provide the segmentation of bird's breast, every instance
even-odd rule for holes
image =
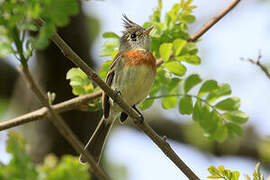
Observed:
[[[144,65],[150,68],[155,72],[156,72],[156,61],[154,57],[151,52],[146,52],[139,50],[130,50],[124,53],[125,61],[125,66],[133,66]]]
[[[132,52],[129,51],[129,52],[125,54],[125,63],[124,67],[121,71],[113,84],[113,88],[114,88],[120,91],[122,97],[130,106],[140,103],[149,93],[152,87],[155,77],[156,72],[156,68],[155,59],[151,53],[144,53],[140,54]]]

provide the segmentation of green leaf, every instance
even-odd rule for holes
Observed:
[[[216,133],[216,138],[219,142],[223,142],[226,138],[228,133],[228,130],[226,126],[222,124],[223,125],[219,124],[223,122],[219,122],[219,123]]]
[[[69,17],[70,15],[74,15],[78,12],[79,8],[78,4],[76,0],[58,0],[56,1],[47,1],[46,5],[44,7],[43,12],[42,16],[43,15],[46,17],[58,26],[62,26],[66,25],[69,21]]]
[[[201,107],[199,114],[200,114],[199,117],[199,122],[200,126],[204,129],[205,133],[205,137],[206,136],[210,137],[212,134],[213,133],[216,131],[217,123],[216,119],[212,118],[214,117],[213,115],[213,111],[212,113],[207,105],[205,105]]]
[[[198,51],[198,49],[195,43],[191,42],[190,42],[186,44],[183,49],[182,53],[183,55],[186,54],[195,55]]]
[[[224,100],[221,101],[215,105],[216,108],[221,110],[230,111],[237,110],[240,106],[240,98],[236,97],[232,97],[228,98]]]
[[[234,134],[238,134],[236,135],[241,136],[243,135],[243,130],[239,125],[232,123],[227,123],[226,126],[227,126],[229,135],[232,140],[234,138]]]
[[[173,44],[174,56],[178,56],[181,52],[181,51],[185,45],[187,41],[182,39],[177,39],[173,41]]]
[[[190,96],[186,96],[182,98],[181,99],[179,102],[179,112],[182,114],[192,114],[193,110],[193,102],[191,97]]]
[[[240,175],[241,174],[237,171],[233,171],[232,174],[233,172],[233,179],[231,180],[238,180]]]
[[[211,175],[206,177],[209,179],[219,179],[223,177],[219,175],[218,175]]]
[[[163,43],[160,47],[159,52],[161,57],[164,62],[167,62],[169,60],[171,51],[173,46],[173,44],[171,43]]]
[[[218,86],[216,81],[214,80],[208,80],[204,82],[199,91],[198,96],[199,97],[200,97],[206,94],[207,93],[215,90],[218,89]]]
[[[185,55],[175,57],[174,59],[178,61],[184,61],[190,64],[196,65],[200,65],[201,61],[200,57],[199,57],[196,55],[185,54]]]
[[[217,99],[223,96],[226,96],[231,94],[231,89],[229,84],[221,84],[218,89],[211,91],[207,97],[207,99],[209,102],[213,102]]]
[[[102,66],[98,71],[98,75],[103,79],[105,79],[110,68],[110,66],[112,62],[112,60],[107,60],[106,62],[102,64]]]
[[[72,68],[67,72],[66,76],[66,80],[67,79],[71,80],[73,78],[78,77],[78,76],[82,78],[86,78],[88,76],[79,68]]]
[[[187,24],[193,23],[196,19],[195,16],[191,15],[185,15],[181,16],[179,21]]]
[[[72,91],[74,95],[80,95],[87,94],[93,92],[94,92],[94,88],[92,83],[90,79],[89,80],[87,76],[81,69],[77,68],[72,68],[67,72],[66,79],[70,80],[70,86],[72,86]]]
[[[261,174],[260,169],[261,163],[257,163],[255,169],[253,173],[253,180],[264,180],[264,176]]]
[[[193,112],[192,117],[194,121],[199,121],[200,119],[201,114],[200,116],[201,113],[200,112],[201,110],[201,105],[202,107],[201,102],[200,100],[197,100],[194,106],[194,108]]]
[[[0,58],[5,56],[13,52],[12,49],[11,44],[7,42],[0,42]],[[1,36],[0,39],[1,41]]]
[[[165,109],[170,109],[176,107],[177,103],[177,97],[176,96],[173,96],[169,97],[164,97],[162,100],[162,107]]]
[[[144,100],[140,105],[140,109],[142,110],[145,110],[151,107],[154,102],[154,99],[148,99]]]
[[[161,87],[161,83],[158,79],[157,77],[156,80],[155,80],[151,90],[149,94],[151,95],[149,96],[153,96],[158,92],[159,92]]]
[[[119,39],[113,38],[108,39],[107,42],[106,40],[104,44],[105,48],[113,48],[118,47],[120,42],[119,43]]]
[[[214,175],[219,175],[219,172],[216,167],[212,166],[211,165],[208,169],[209,172]]]
[[[107,32],[103,33],[103,38],[113,38],[120,39],[120,38],[116,33],[112,32]]]
[[[33,45],[35,48],[40,49],[44,49],[49,43],[49,38],[56,32],[56,28],[54,24],[50,23],[47,23],[45,24],[41,27],[38,35],[36,39],[34,40]]]
[[[205,126],[204,128],[205,132],[209,139],[216,139],[216,132],[218,127],[218,123],[222,121],[223,121],[219,114],[214,110],[211,111],[213,112],[207,113],[210,115],[207,115],[205,120],[204,120],[206,125]]]
[[[177,89],[179,86],[180,81],[181,83],[181,79],[177,78],[171,78],[170,82],[167,82],[167,87],[169,92],[173,93],[173,92],[177,93],[178,92]]]
[[[172,62],[168,62],[163,65],[163,67],[167,68],[170,72],[174,73],[175,75],[182,76],[184,75],[186,71],[186,67],[180,63],[179,62],[171,61]]]
[[[100,55],[101,56],[111,56],[113,54],[114,50],[114,48],[105,48],[101,50]]]
[[[184,89],[185,93],[189,93],[187,92],[202,81],[202,79],[198,76],[200,75],[194,74],[193,74],[188,77],[186,79],[184,83]]]
[[[239,110],[235,110],[237,111],[230,111],[223,114],[224,117],[233,122],[238,123],[245,123],[248,119],[248,115],[245,113]]]
[[[221,173],[223,175],[225,175],[225,169],[223,165],[219,165],[221,166],[218,166],[218,170],[220,174]]]

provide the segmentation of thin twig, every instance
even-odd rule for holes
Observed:
[[[75,135],[60,116],[54,111],[52,107],[49,103],[47,96],[43,93],[37,84],[34,80],[28,68],[24,66],[22,68],[23,73],[27,80],[30,87],[33,92],[37,97],[43,106],[45,106],[48,110],[52,118],[50,118],[51,121],[59,131],[62,135],[73,147],[78,153],[82,153],[86,157],[90,167],[91,172],[96,175],[98,179],[105,180],[109,180],[110,178],[104,173],[100,167],[98,167],[93,157],[88,152],[84,151],[83,146],[76,136]]]
[[[259,53],[259,54],[257,58],[257,60],[254,60],[250,58],[247,59],[241,58],[241,60],[245,60],[250,62],[251,63],[256,65],[264,72],[266,76],[270,79],[270,73],[266,66],[261,63],[261,60],[262,56],[260,52]]]
[[[46,117],[49,117],[48,109],[44,107],[34,111],[6,121],[0,122],[0,131],[8,129],[14,127],[30,122],[42,119]],[[52,105],[52,109],[57,113],[60,113],[76,109],[80,109],[80,106],[87,103],[89,101],[97,98],[101,96],[102,92],[100,91],[98,91],[93,93],[77,97],[71,99],[57,104],[56,105]]]
[[[211,19],[202,27],[196,32],[192,35],[190,37],[189,41],[193,41],[192,42],[196,41],[205,33],[214,25],[221,19],[237,5],[241,0],[233,0],[229,5],[222,10],[215,16]]]

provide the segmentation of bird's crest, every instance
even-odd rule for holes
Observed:
[[[122,18],[124,26],[127,30],[135,27],[140,27],[140,26],[132,21],[124,14],[123,13],[123,18]]]

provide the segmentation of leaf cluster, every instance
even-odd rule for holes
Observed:
[[[6,0],[0,2],[0,57],[13,53],[25,66],[27,60],[31,57],[34,49],[41,49],[46,47],[49,43],[49,39],[56,31],[56,26],[62,26],[66,25],[69,21],[69,15],[75,15],[78,11],[78,4],[76,0],[56,0],[58,1],[50,0]],[[42,19],[47,22],[39,29],[35,22],[37,19]],[[29,32],[35,32],[38,34],[34,37],[25,35]]]
[[[69,83],[72,88],[72,93],[75,95],[83,95],[95,92],[96,91],[100,90],[100,88],[98,87],[94,88],[92,82],[83,71],[79,68],[73,68],[69,70],[66,75],[66,79],[70,80],[70,83]],[[96,99],[91,102],[88,103],[88,108],[90,111],[94,111],[100,109],[101,107],[101,103],[100,99]]]
[[[210,179],[218,179],[233,180],[237,180],[239,179],[240,173],[237,171],[231,171],[229,170],[224,168],[224,165],[223,167],[222,165],[217,168],[213,166],[210,166],[208,169],[209,173],[211,173],[211,175],[207,177]]]
[[[206,178],[211,179],[216,179],[233,180],[238,180],[240,176],[240,173],[237,171],[232,171],[228,169],[225,169],[222,165],[217,168],[213,166],[210,166],[208,169],[208,170],[211,175],[210,175]],[[261,174],[260,169],[260,163],[257,163],[256,167],[253,173],[253,177],[252,179],[247,175],[245,175],[245,179],[247,180],[264,180],[264,176]]]
[[[235,135],[243,135],[242,127],[238,126],[247,121],[248,117],[245,113],[239,110],[240,104],[240,99],[236,97],[228,97],[231,93],[231,87],[227,84],[219,84],[214,80],[209,80],[202,82],[202,80],[197,74],[193,74],[182,80],[176,78],[170,73],[164,70],[158,71],[156,80],[148,98],[141,104],[141,109],[147,109],[152,105],[155,99],[161,99],[161,104],[164,109],[170,109],[178,106],[179,113],[188,115],[192,115],[193,120],[198,123],[204,130],[206,136],[213,140],[224,141],[228,135],[232,140]],[[190,93],[191,90],[201,83],[201,85],[196,95]],[[221,97],[226,98],[217,102]]]
[[[154,9],[149,21],[144,24],[145,29],[153,25],[155,29],[151,32],[152,44],[151,42],[152,52],[156,59],[162,58],[163,64],[158,68],[155,81],[149,96],[139,107],[143,110],[150,108],[156,99],[161,99],[161,104],[164,109],[169,109],[178,107],[179,113],[189,115],[201,126],[204,131],[206,136],[213,140],[224,141],[228,136],[232,139],[237,135],[242,135],[243,131],[240,125],[246,122],[248,117],[245,113],[239,110],[240,104],[240,99],[236,97],[228,97],[231,93],[231,87],[227,84],[219,84],[214,80],[208,80],[203,82],[199,75],[193,74],[185,78],[183,78],[187,70],[186,64],[199,65],[202,59],[197,55],[198,49],[195,42],[188,42],[189,36],[187,32],[189,24],[195,21],[195,16],[192,15],[192,10],[196,7],[192,4],[192,0],[183,0],[173,5],[170,11],[165,14],[164,21],[161,21],[162,5],[162,1],[160,0],[158,7]],[[112,60],[117,54],[120,41],[120,37],[116,34],[112,32],[107,32],[102,35],[106,40],[100,55],[112,57],[104,63],[98,73],[103,78],[105,78],[110,66]],[[78,68],[76,77],[69,76],[75,69],[71,69],[68,73],[67,79],[69,79],[75,95],[80,95],[94,91],[99,88],[92,89],[93,85],[83,73]],[[192,88],[201,84],[199,91],[195,94],[190,93]],[[86,87],[91,87],[91,91],[85,91]],[[226,97],[227,98],[217,102],[218,99]]]
[[[20,179],[35,180],[75,180],[73,179],[82,180],[87,180],[90,178],[90,174],[88,172],[88,165],[82,165],[78,162],[77,158],[69,155],[64,156],[59,160],[56,156],[52,155],[48,155],[45,159],[43,164],[37,165],[34,164],[29,154],[26,152],[27,146],[25,139],[19,134],[10,130],[8,133],[8,139],[6,143],[6,148],[7,152],[11,155],[11,159],[9,163],[5,164],[1,163],[0,168],[0,180],[16,180]]]

